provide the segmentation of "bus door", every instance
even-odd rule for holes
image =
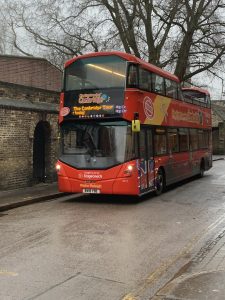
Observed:
[[[154,165],[152,139],[152,129],[142,128],[140,132],[139,147],[140,158],[139,163],[139,177],[140,193],[144,193],[151,190],[154,190]]]

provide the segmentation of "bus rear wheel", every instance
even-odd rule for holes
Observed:
[[[160,168],[157,173],[156,180],[156,187],[155,194],[158,196],[162,194],[162,193],[165,189],[165,174],[162,169],[163,168]]]
[[[200,165],[199,177],[202,178],[204,176],[205,168],[204,160],[202,158]]]

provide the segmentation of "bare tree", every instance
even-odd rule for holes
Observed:
[[[11,36],[11,31],[8,23],[6,19],[7,19],[8,12],[4,8],[4,3],[0,0],[0,4],[2,9],[0,11],[0,20],[1,18],[0,27],[0,54],[6,54],[4,53],[12,54],[14,50],[14,47],[12,47],[10,42]]]
[[[6,53],[7,51],[7,41],[6,30],[6,26],[5,24],[1,24],[0,29],[0,54]]]
[[[36,55],[43,56],[47,58],[56,65],[62,67],[65,60],[73,56],[82,54],[85,51],[98,51],[98,45],[95,41],[95,31],[99,24],[89,22],[85,15],[85,10],[83,10],[73,2],[68,5],[64,5],[63,1],[54,0],[44,1],[46,0],[35,1],[37,0],[30,1],[16,0],[14,1],[5,1],[5,12],[8,26],[10,27],[10,41],[12,46],[25,55]]]
[[[207,70],[211,70],[217,64],[221,62],[225,52],[225,22],[223,21],[225,4],[223,0],[169,0],[128,0],[124,1],[120,0],[101,0],[93,2],[101,3],[110,13],[112,22],[117,29],[124,47],[127,52],[133,52],[136,56],[147,57],[148,61],[161,67],[173,68],[175,74],[182,80],[186,80],[199,73]]]
[[[7,0],[7,10],[10,14],[9,22],[12,32],[14,46],[24,53],[33,53],[37,46],[40,53],[57,65],[62,65],[62,61],[72,56],[81,54],[88,51],[99,51],[115,49],[132,53],[156,65],[174,72],[182,80],[186,80],[204,71],[214,72],[214,68],[218,66],[224,58],[225,48],[225,32],[224,11],[225,5],[224,0],[94,0],[17,0],[12,1]],[[30,38],[36,46],[27,48],[19,36],[19,32],[23,29],[28,33]]]

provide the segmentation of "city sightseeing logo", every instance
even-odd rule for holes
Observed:
[[[60,110],[60,116],[64,117],[68,115],[70,112],[70,108],[68,107],[62,107]]]
[[[154,116],[154,108],[151,98],[147,97],[145,97],[143,101],[143,106],[144,112],[147,118],[148,119],[152,119]]]
[[[81,104],[89,104],[93,103],[96,104],[100,104],[104,102],[106,102],[106,103],[110,101],[110,96],[109,96],[105,94],[100,93],[96,93],[94,94],[80,94],[79,96],[78,103]]]

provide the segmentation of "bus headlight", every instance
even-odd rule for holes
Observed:
[[[132,165],[128,165],[127,170],[132,171],[133,170],[133,166]]]
[[[61,165],[57,163],[55,167],[57,172],[59,172],[61,168]]]
[[[128,165],[126,169],[124,171],[124,175],[129,176],[131,176],[134,168],[133,165]]]

